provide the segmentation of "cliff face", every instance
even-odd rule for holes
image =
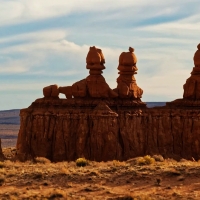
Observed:
[[[17,144],[17,157],[22,160],[38,156],[45,157],[53,161],[74,160],[80,157],[84,157],[90,160],[101,161],[114,160],[126,160],[132,157],[157,154],[178,159],[182,157],[188,159],[192,158],[196,159],[200,159],[200,71],[200,43],[194,57],[194,67],[190,77],[187,80],[184,86],[184,92],[183,99],[178,99],[172,102],[167,103],[166,107],[148,109],[145,104],[140,99],[142,96],[143,90],[137,86],[134,75],[138,69],[136,65],[137,59],[134,53],[134,49],[130,47],[128,52],[124,52],[120,55],[119,60],[117,84],[117,88],[112,90],[101,75],[104,68],[105,59],[101,50],[91,46],[86,59],[86,68],[90,70],[90,74],[87,78],[77,82],[71,86],[59,87],[55,85],[46,86],[43,90],[44,98],[36,100],[29,108],[21,110],[21,124]],[[67,99],[59,99],[59,93],[65,94]]]
[[[124,101],[119,102],[112,100],[106,102],[99,100],[92,100],[84,101],[85,105],[79,100],[66,100],[58,99],[54,100],[38,99],[29,108],[21,110],[21,125],[17,142],[18,158],[22,160],[38,156],[46,157],[53,161],[74,160],[80,157],[84,157],[90,160],[101,161],[114,160],[125,160],[137,156],[160,154],[166,157],[178,158],[182,157],[188,159],[194,158],[199,160],[200,156],[200,111],[190,108],[173,108],[167,107],[147,109],[142,102]],[[132,104],[140,104],[140,106],[129,106]],[[94,104],[90,108],[88,105]]]

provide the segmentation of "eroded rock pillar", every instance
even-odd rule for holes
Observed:
[[[132,47],[129,47],[129,52],[122,52],[119,58],[119,63],[118,70],[119,70],[118,74],[120,74],[118,78],[117,79],[117,83],[118,83],[116,91],[118,92],[120,98],[139,99],[142,97],[143,91],[140,87],[137,86],[136,80],[134,76],[134,74],[137,74],[137,72],[136,72],[138,69],[136,65],[137,61],[137,59],[134,53],[133,54],[134,50]]]

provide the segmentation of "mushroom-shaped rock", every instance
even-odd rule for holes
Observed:
[[[119,59],[119,63],[118,70],[121,72],[117,72],[121,75],[117,78],[117,81],[118,85],[116,90],[114,91],[118,91],[119,96],[122,98],[138,99],[142,97],[143,91],[142,89],[137,86],[136,81],[134,75],[138,69],[136,66],[137,60],[137,59],[134,53],[133,54],[134,50],[132,47],[129,47],[129,52],[124,52],[120,55]]]
[[[90,70],[89,73],[91,74],[84,79],[74,83],[72,86],[68,86],[62,87],[59,88],[59,92],[64,94],[68,98],[73,98],[71,97],[77,98],[82,97],[80,98],[86,97],[91,98],[89,97],[96,98],[113,98],[118,97],[118,94],[110,88],[108,84],[106,83],[105,79],[101,74],[103,73],[102,70],[105,69],[104,62],[105,64],[105,59],[102,50],[97,48],[94,46],[90,48],[86,58],[86,64],[87,62],[86,68]],[[45,88],[46,96],[49,96],[51,92],[51,88],[50,86]]]
[[[101,49],[97,49],[94,45],[93,47],[90,47],[90,49],[88,53],[86,59],[86,63],[88,64],[92,64],[90,65],[95,64],[99,64],[103,63],[101,64],[105,63],[105,60],[102,52]]]
[[[134,52],[134,48],[130,47],[129,48],[129,52],[122,52],[119,58],[119,65],[132,66],[136,65],[137,61],[137,58],[133,52]]]

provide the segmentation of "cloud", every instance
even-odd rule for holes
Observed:
[[[198,4],[200,2],[194,0],[189,2],[186,0],[179,0],[175,2],[171,0],[167,1],[161,0],[160,1],[154,0],[150,1],[146,0],[136,1],[129,0],[123,1],[116,1],[96,0],[98,1],[88,0],[80,1],[76,0],[72,1],[58,0],[57,1],[51,0],[36,0],[32,1],[22,0],[9,0],[11,1],[4,0],[0,0],[1,5],[0,10],[0,24],[4,26],[6,25],[20,23],[25,23],[37,20],[41,20],[49,18],[53,18],[57,17],[64,16],[75,13],[92,13],[101,16],[102,19],[117,19],[131,17],[133,21],[140,19],[148,19],[153,17],[168,16],[175,14],[181,9],[187,7],[192,4],[193,6],[197,5],[195,11],[199,7]]]
[[[190,75],[193,65],[193,55],[196,50],[196,46],[199,42],[200,16],[199,11],[200,7],[199,0],[178,0],[160,1],[154,0],[150,1],[146,0],[136,1],[129,0],[125,1],[88,0],[80,1],[70,1],[60,0],[54,1],[36,0],[32,1],[20,0],[0,0],[1,5],[0,10],[0,83],[5,86],[0,89],[6,99],[7,92],[18,92],[22,95],[30,95],[29,100],[36,98],[38,94],[42,95],[41,91],[44,86],[56,83],[59,85],[71,85],[75,82],[86,77],[89,74],[85,67],[85,59],[90,46],[96,45],[97,47],[102,49],[106,60],[106,68],[102,73],[111,88],[115,88],[117,84],[116,79],[118,76],[118,63],[119,55],[124,51],[128,51],[128,47],[131,46],[135,48],[135,53],[138,58],[138,74],[135,76],[138,84],[144,91],[143,100],[171,100],[182,97],[182,86]]]

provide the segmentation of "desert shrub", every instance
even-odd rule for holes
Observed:
[[[142,165],[149,165],[155,163],[155,159],[148,155],[147,155],[143,157],[141,157],[137,160],[137,164]]]
[[[0,162],[0,168],[4,168],[5,167],[5,163],[4,162]]]
[[[80,167],[84,167],[84,166],[88,165],[88,160],[87,160],[84,158],[78,158],[76,161],[76,166]]]
[[[34,161],[37,163],[45,164],[49,164],[51,161],[44,157],[36,157]]]

